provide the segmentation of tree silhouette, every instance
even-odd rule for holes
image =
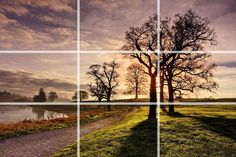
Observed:
[[[46,102],[47,100],[46,95],[43,88],[40,88],[39,90],[39,94],[34,96],[33,99],[34,102]]]
[[[157,16],[155,15],[151,17],[139,27],[130,27],[128,31],[126,32],[125,41],[124,45],[122,46],[122,50],[132,51],[134,53],[131,53],[125,54],[135,59],[141,64],[145,67],[145,74],[149,75],[150,81],[150,102],[157,102],[156,82],[157,74],[157,54],[155,51],[157,48]],[[149,114],[149,118],[156,118],[156,105],[150,104]]]
[[[98,80],[101,84],[105,90],[106,96],[107,103],[111,101],[111,95],[116,93],[114,90],[118,85],[119,84],[118,79],[119,75],[117,71],[118,67],[119,69],[119,65],[117,62],[113,61],[108,63],[106,62],[105,62],[101,65],[97,64],[91,65],[88,72],[87,73],[90,77],[94,78],[95,82]],[[109,104],[108,106],[108,111],[112,110],[111,109],[111,107]]]
[[[77,103],[77,95],[78,93],[76,91],[72,97],[72,101],[76,101]]]
[[[168,97],[169,102],[174,102],[174,94],[179,94],[180,97],[182,93],[188,91],[192,92],[196,89],[205,89],[211,91],[213,91],[217,86],[216,82],[212,81],[213,74],[212,71],[215,68],[216,64],[207,65],[206,61],[212,56],[208,54],[186,53],[181,53],[181,51],[203,51],[207,44],[212,45],[216,45],[215,38],[215,34],[214,29],[210,28],[208,19],[200,17],[196,13],[191,10],[189,10],[183,14],[177,14],[173,20],[168,18],[161,20],[160,43],[160,51],[170,51],[173,53],[162,53],[160,59],[160,67],[161,71],[160,78],[160,98],[163,103],[164,99],[164,84],[166,80],[168,88]],[[169,112],[174,112],[174,105],[169,105]],[[178,53],[172,52],[174,51],[178,51]]]
[[[48,94],[48,100],[52,102],[58,98],[58,96],[56,92],[52,91]]]
[[[144,68],[141,64],[133,63],[127,69],[126,81],[127,83],[126,85],[128,86],[127,91],[124,93],[131,94],[135,94],[135,99],[138,99],[138,95],[146,92],[145,90],[147,81],[148,81],[145,73]]]
[[[82,100],[87,99],[89,98],[89,96],[88,92],[84,91],[80,91],[80,101],[84,101]]]
[[[99,102],[103,101],[101,100],[105,98],[106,98],[106,90],[101,82],[97,79],[95,80],[95,84],[91,83],[87,86],[89,86],[89,89],[93,97],[97,97]]]

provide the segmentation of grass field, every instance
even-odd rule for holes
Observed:
[[[82,157],[95,157],[93,156],[100,157],[157,157],[157,120],[155,119],[151,120],[147,120],[148,107],[140,107],[137,112],[133,112],[126,115],[122,121],[115,125],[97,131],[89,134],[81,138],[80,149],[81,150],[80,155]]]
[[[163,112],[161,114],[161,123],[160,127],[161,135],[161,157],[205,157],[203,156],[211,157],[236,157],[236,106],[180,106],[176,108],[176,113],[169,115]]]
[[[132,110],[133,106],[119,106],[121,105],[113,106],[111,107],[112,111],[107,112],[107,106],[101,105],[81,105],[80,108],[80,123],[81,125],[84,124],[101,119],[107,118],[116,115],[125,114],[123,113],[128,112]]]

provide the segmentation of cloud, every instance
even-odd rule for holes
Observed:
[[[17,93],[18,93],[20,89],[21,93],[31,96],[32,96],[33,93],[37,92],[40,87],[42,87],[46,89],[47,90],[52,89],[58,92],[72,93],[77,90],[77,86],[75,83],[71,83],[57,78],[46,78],[39,75],[37,75],[33,73],[20,70],[13,71],[5,70],[0,69],[0,84],[1,90],[5,90]]]
[[[186,10],[191,9],[195,11],[196,13],[202,17],[207,17],[211,23],[210,22],[211,27],[215,29],[216,35],[217,45],[215,46],[207,46],[205,50],[225,51],[229,50],[235,50],[236,48],[234,42],[236,39],[236,33],[235,29],[236,21],[234,20],[236,17],[236,4],[235,0],[229,0],[225,1],[219,0],[190,0],[192,1],[186,0],[161,0],[160,5],[161,3],[160,9],[161,7],[161,18],[168,17],[172,18],[175,14],[180,13],[184,13]]]
[[[125,37],[125,33],[129,28],[131,26],[137,26],[141,24],[150,16],[156,13],[157,7],[156,1],[152,0],[131,0],[133,1],[127,0],[118,1],[102,0],[81,0],[80,7],[80,14],[81,22],[80,20],[81,28],[81,50],[115,50],[119,49],[122,45],[123,41]]]
[[[0,12],[0,31],[1,35],[0,40],[0,50],[76,50],[77,46],[77,5],[76,0],[42,0],[38,1],[32,0],[20,0],[16,1],[1,1],[0,4],[1,5]]]

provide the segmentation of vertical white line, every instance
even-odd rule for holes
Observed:
[[[79,104],[80,97],[79,99],[80,95],[79,93],[80,89],[80,0],[77,0],[77,156],[80,157],[80,102]]]
[[[157,45],[158,49],[157,50],[158,54],[157,65],[157,76],[158,80],[157,82],[158,86],[156,87],[158,87],[157,94],[158,92],[157,97],[158,95],[157,102],[157,156],[160,157],[160,98],[159,100],[160,94],[160,80],[159,82],[160,74],[160,21],[161,23],[160,17],[161,19],[160,10],[160,0],[157,0],[157,43],[158,41]]]

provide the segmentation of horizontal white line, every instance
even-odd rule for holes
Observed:
[[[234,54],[235,53],[236,55],[236,51],[160,51],[160,53],[210,53],[215,54],[213,53],[218,54],[216,53],[223,54],[228,54],[226,53],[230,54]]]
[[[41,106],[46,105],[78,105],[78,103],[74,102],[68,103],[70,102],[57,102],[47,103],[33,102],[0,102],[0,105],[32,105],[30,106],[37,105],[43,105]]]
[[[0,55],[2,53],[6,54],[10,53],[17,54],[15,53],[24,54],[76,54],[79,52],[75,50],[76,51],[54,51],[46,50],[44,51],[0,51]]]
[[[161,102],[160,105],[236,105],[236,102],[171,102],[173,103],[166,102],[162,103],[164,102]]]
[[[87,54],[91,53],[92,54],[96,53],[100,53],[104,54],[102,53],[112,54],[116,54],[125,53],[123,54],[128,53],[128,54],[131,53],[129,54],[134,53],[158,53],[158,51],[125,51],[119,50],[109,51],[105,51],[102,50],[98,51],[79,51],[79,53],[84,54],[85,53],[89,53]]]
[[[157,105],[157,102],[80,102],[79,105]]]

